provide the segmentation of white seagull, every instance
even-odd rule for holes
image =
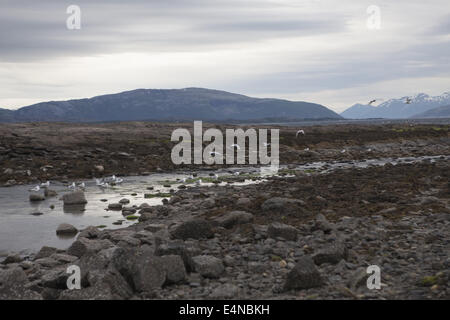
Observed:
[[[237,144],[233,144],[229,147],[236,148],[239,150],[240,150],[240,146]]]
[[[234,175],[237,176],[241,173],[239,172],[235,172]]]
[[[104,188],[108,188],[109,187],[109,183],[103,182],[99,185],[98,184],[99,187]]]
[[[76,185],[74,181],[72,184],[67,187],[70,189],[75,189],[76,187]]]
[[[41,186],[44,187],[49,187],[50,186],[50,182],[48,181],[44,183],[41,183]]]
[[[305,134],[304,130],[300,129],[302,130],[298,130],[296,133],[296,138],[297,138],[299,134],[305,135]]]
[[[210,152],[210,155],[213,156],[219,155],[220,157],[221,153],[217,152]]]
[[[40,187],[38,184],[37,186],[29,190],[30,191],[36,192],[40,191]]]

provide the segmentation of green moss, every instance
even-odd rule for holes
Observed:
[[[282,260],[282,258],[280,256],[276,255],[271,255],[271,261],[274,262],[278,262]]]
[[[421,284],[423,286],[432,286],[438,283],[438,277],[436,276],[427,276],[423,278],[422,277]]]
[[[282,169],[278,171],[278,174],[293,175],[295,175],[296,171],[297,170],[289,169]]]
[[[104,225],[100,225],[98,226],[95,227],[101,229],[103,228],[106,228],[108,226]]]
[[[144,194],[144,198],[152,198],[163,197],[161,198],[171,197],[171,194],[169,193],[156,193],[154,194]]]
[[[135,215],[130,215],[126,217],[126,219],[132,221],[133,220],[137,220],[139,217]]]

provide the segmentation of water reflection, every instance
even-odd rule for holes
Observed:
[[[77,205],[64,205],[63,208],[63,212],[66,214],[83,215],[86,210],[86,204],[81,204]]]

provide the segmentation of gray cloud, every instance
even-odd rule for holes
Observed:
[[[186,53],[188,59],[180,67],[162,63],[158,74],[175,74],[178,69],[187,76],[182,80],[175,76],[165,79],[164,85],[174,87],[202,85],[244,93],[254,93],[263,95],[267,92],[290,96],[304,92],[318,92],[328,90],[341,90],[408,78],[450,77],[450,47],[448,39],[450,32],[450,13],[446,0],[436,0],[426,4],[418,0],[380,1],[383,30],[370,32],[365,29],[366,9],[371,1],[342,0],[338,3],[327,0],[259,0],[250,1],[188,0],[153,1],[139,0],[77,0],[63,1],[3,0],[0,15],[0,83],[3,89],[0,101],[35,99],[45,100],[53,98],[55,94],[82,97],[86,95],[82,77],[68,77],[54,76],[61,65],[52,62],[124,53],[163,54]],[[82,12],[82,29],[75,31],[66,30],[66,8],[72,4],[80,5]],[[117,87],[107,87],[111,74],[105,75],[105,81],[91,70],[85,69],[86,84],[94,75],[101,92],[115,91]],[[124,76],[123,81],[127,86],[144,87],[143,79],[153,84],[161,79],[149,73],[147,78],[141,77],[139,82]],[[213,55],[219,50],[228,50],[235,60],[225,61],[223,55]],[[214,68],[212,72],[203,63],[201,54],[208,54]],[[124,62],[123,72],[115,77],[130,74],[131,66]],[[424,83],[418,83],[412,90],[420,91]],[[192,52],[201,55],[192,58]],[[352,104],[352,97],[348,97],[348,103]],[[43,71],[41,65],[50,68]],[[154,66],[147,66],[147,71]]]
[[[181,51],[204,47],[226,46],[235,43],[245,43],[277,38],[343,31],[345,27],[345,20],[341,17],[337,16],[332,19],[309,19],[285,16],[274,18],[265,5],[250,7],[232,1],[213,6],[214,1],[177,0],[168,2],[131,0],[126,2],[116,1],[74,1],[81,7],[82,17],[82,30],[67,31],[65,22],[68,16],[65,11],[70,2],[43,1],[30,6],[31,1],[19,1],[8,1],[9,10],[0,12],[0,60],[5,61],[17,61],[46,59],[61,56],[80,56],[107,52],[142,51]]]

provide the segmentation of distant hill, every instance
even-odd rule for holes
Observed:
[[[432,109],[422,113],[417,114],[411,117],[412,118],[450,118],[450,105],[446,105],[448,106],[444,106]]]
[[[9,122],[13,121],[14,117],[14,111],[6,109],[1,109],[0,107],[0,121],[5,122]]]
[[[422,93],[412,97],[404,97],[396,99],[391,99],[377,106],[366,105],[360,104],[356,104],[342,112],[341,116],[348,119],[384,118],[393,119],[399,119],[408,118],[420,113],[426,112],[431,109],[450,104],[450,92],[447,92],[439,96],[432,96]],[[407,99],[410,99],[410,103],[406,103]]]
[[[347,109],[343,112],[340,115],[345,118],[352,119],[360,119],[367,118],[369,114],[374,113],[376,108],[375,106],[370,105],[356,104],[351,107]]]
[[[104,95],[86,99],[44,102],[21,108],[14,111],[3,110],[0,114],[0,122],[62,121],[77,122],[124,121],[143,120],[168,121],[183,120],[205,120],[214,121],[275,119],[279,120],[306,119],[342,119],[341,116],[321,105],[307,102],[296,102],[278,99],[256,98],[222,91],[198,88],[187,88],[185,89],[140,89],[114,94]]]

